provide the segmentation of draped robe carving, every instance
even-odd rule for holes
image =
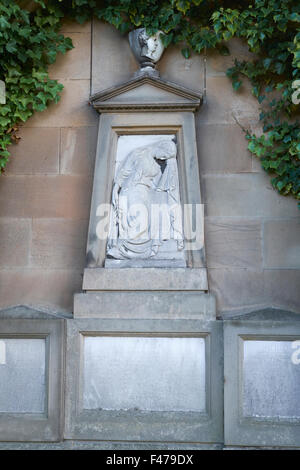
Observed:
[[[126,156],[116,173],[113,186],[112,199],[113,212],[111,220],[110,234],[107,249],[107,257],[117,259],[143,259],[154,258],[158,256],[160,248],[167,239],[176,239],[176,251],[183,249],[182,225],[176,155],[177,151],[176,144],[170,140],[163,140],[135,149]],[[162,215],[162,224],[158,222],[155,208],[161,205],[165,206]]]

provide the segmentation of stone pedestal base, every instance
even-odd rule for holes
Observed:
[[[207,291],[208,289],[206,268],[155,268],[88,268],[84,270],[83,285],[83,290],[90,291],[181,291]]]
[[[189,319],[216,320],[216,307],[215,298],[207,292],[207,273],[205,268],[175,268],[171,269],[143,268],[114,269],[104,268],[89,268],[84,271],[83,288],[86,292],[81,294],[76,294],[74,298],[74,318],[114,318],[143,319]]]
[[[90,292],[83,294],[76,294],[74,298],[74,318],[113,318],[142,319],[189,319],[212,320],[216,320],[216,307],[215,298],[210,294],[194,291],[159,292],[155,291],[129,292],[120,291],[106,292]]]

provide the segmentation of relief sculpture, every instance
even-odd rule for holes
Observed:
[[[107,250],[107,257],[119,260],[126,259],[177,259],[176,253],[181,252],[184,246],[182,226],[178,176],[176,155],[178,150],[174,141],[162,139],[154,143],[136,148],[129,153],[117,169],[113,185],[112,196],[112,212],[110,232]],[[163,248],[168,243],[168,250]]]

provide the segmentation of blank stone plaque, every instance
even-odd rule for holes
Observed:
[[[278,341],[246,340],[244,344],[243,375],[243,412],[244,416],[263,418],[300,418],[300,368],[299,364],[293,364],[292,359],[293,350],[291,341]]]
[[[84,340],[83,399],[83,409],[123,410],[136,409],[148,411],[186,411],[205,412],[205,339],[197,337],[116,337],[96,337],[86,336]]]
[[[45,339],[20,339],[6,338],[0,340],[0,412],[13,413],[45,413]]]

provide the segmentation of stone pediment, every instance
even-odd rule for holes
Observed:
[[[200,106],[202,99],[202,95],[173,83],[167,81],[160,78],[147,75],[141,75],[121,85],[96,93],[90,97],[90,102],[98,112],[125,112],[129,110],[142,111],[150,111],[154,109],[164,111],[196,111]]]

